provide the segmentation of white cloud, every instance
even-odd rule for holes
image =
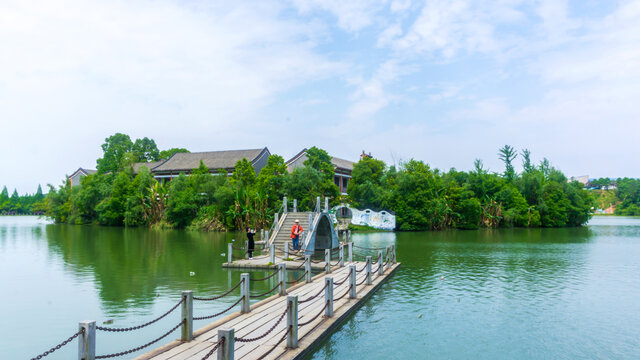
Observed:
[[[357,0],[344,1],[342,0],[293,0],[293,4],[297,7],[299,11],[305,14],[311,13],[319,10],[328,12],[334,15],[337,19],[338,26],[343,29],[351,32],[360,30],[372,24],[379,11],[383,9],[387,2],[386,0],[379,1]],[[399,9],[404,5],[402,4],[396,4],[395,7]]]
[[[299,85],[330,77],[343,71],[343,65],[316,53],[316,34],[323,32],[311,24],[282,18],[279,3],[262,1],[236,5],[199,3],[128,1],[105,2],[97,1],[62,0],[57,1],[3,1],[0,7],[0,116],[4,149],[14,149],[32,154],[36,167],[24,166],[30,162],[3,151],[0,160],[7,174],[21,174],[26,179],[19,185],[20,191],[33,191],[39,182],[58,182],[65,172],[70,172],[79,166],[94,167],[104,138],[117,131],[129,133],[134,137],[152,136],[164,147],[176,146],[199,147],[204,149],[231,148],[265,143],[265,131],[278,132],[279,125],[262,123],[261,109],[279,94]],[[246,128],[264,131],[254,137],[243,135]],[[0,184],[8,181],[3,174]]]

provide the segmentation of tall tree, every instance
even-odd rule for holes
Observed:
[[[123,169],[125,165],[123,162],[127,153],[131,152],[133,145],[129,135],[117,133],[105,139],[105,143],[102,145],[103,157],[97,160],[97,171],[101,174],[108,172],[117,172]]]
[[[534,166],[532,164],[531,159],[531,155],[530,150],[527,149],[523,149],[521,154],[523,159],[523,164],[522,162],[523,168],[525,173],[529,173],[534,170]]]
[[[160,153],[158,149],[154,140],[146,137],[142,139],[136,139],[136,140],[132,147],[132,151],[136,162],[145,162],[158,161],[160,158]]]
[[[514,148],[509,145],[505,145],[505,146],[499,149],[498,155],[501,160],[505,163],[505,170],[504,175],[505,179],[511,181],[515,179],[515,171],[512,162],[517,156],[517,152]]]

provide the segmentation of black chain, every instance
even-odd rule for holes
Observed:
[[[298,323],[298,327],[302,327],[316,320],[325,310],[329,304],[329,301],[326,301],[324,306],[319,313],[314,316],[314,317],[307,321],[302,323]]]
[[[363,284],[366,280],[367,276],[365,275],[362,279],[362,281],[358,283],[356,283],[356,286],[359,286]]]
[[[149,346],[157,342],[166,337],[177,329],[184,324],[186,320],[183,319],[180,323],[161,336],[145,344],[135,348],[125,351],[113,354],[96,356],[95,358],[97,359],[112,358],[121,356],[133,353]]]
[[[184,298],[181,300],[165,313],[159,317],[153,320],[143,324],[136,326],[125,328],[113,328],[98,326],[95,327],[98,330],[110,332],[126,332],[140,329],[155,323],[165,317],[172,312],[179,306],[184,302]]]
[[[292,281],[287,281],[287,284],[295,284],[299,282],[301,280],[306,276],[307,272],[305,270],[305,273],[304,273],[298,278]]]
[[[299,265],[299,266],[295,268],[296,270],[301,268],[305,266],[306,262],[303,262],[303,263]]]
[[[366,250],[373,250],[371,251],[379,250],[383,250],[386,248],[371,248],[359,246],[354,244],[355,245],[351,245],[354,247]]]
[[[367,264],[365,264],[363,268],[359,270],[356,269],[356,273],[359,273],[363,271],[367,268]]]
[[[289,309],[288,305],[285,310],[273,326],[265,333],[257,337],[251,338],[234,338],[235,341],[240,342],[244,342],[246,343],[256,341],[261,339],[265,337],[273,331],[279,324],[287,313]]]
[[[351,274],[351,270],[350,269],[349,273],[342,281],[338,282],[334,282],[334,286],[338,286],[343,284],[347,281]]]
[[[323,288],[315,295],[311,297],[304,300],[299,300],[298,303],[300,304],[308,302],[314,299],[323,293],[323,292],[327,287],[328,282],[325,282],[325,284]]]
[[[209,358],[219,347],[220,345],[224,344],[225,340],[225,338],[223,338],[218,341],[218,343],[200,360],[205,360]]]
[[[275,290],[280,286],[280,282],[278,283],[277,283],[275,287],[268,291],[264,293],[257,295],[250,295],[250,298],[256,298],[261,297],[267,295],[271,293]]]
[[[237,284],[232,288],[223,294],[221,295],[209,298],[207,298],[193,297],[194,300],[203,301],[210,301],[217,300],[230,294],[231,293],[241,285],[244,281],[244,279],[241,279],[239,283]]]
[[[218,316],[228,311],[234,307],[241,302],[244,298],[245,297],[240,297],[236,302],[224,310],[215,314],[206,316],[198,317],[193,317],[193,320],[201,320],[213,318]]]
[[[262,360],[274,350],[275,350],[280,343],[283,342],[286,337],[287,337],[288,333],[292,328],[292,326],[289,326],[286,330],[284,334],[280,340],[267,352],[260,356],[257,360]]]
[[[275,276],[279,271],[277,270],[270,275],[264,278],[254,279],[249,279],[252,281],[264,281],[269,279]]]
[[[340,300],[346,296],[350,291],[352,287],[352,285],[351,285],[344,294],[339,297],[335,299],[334,298],[334,302]]]
[[[37,360],[41,359],[45,357],[66,345],[81,334],[82,334],[86,331],[83,327],[82,329],[70,337],[54,347],[35,357],[30,360]]]

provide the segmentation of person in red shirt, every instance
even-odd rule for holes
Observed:
[[[295,223],[291,230],[291,234],[292,244],[294,250],[298,250],[299,246],[299,242],[300,236],[304,230],[303,229],[301,225],[300,227],[299,220],[295,220]]]

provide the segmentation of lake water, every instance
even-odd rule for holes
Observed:
[[[503,229],[497,230],[354,234],[353,241],[360,246],[377,247],[396,244],[398,261],[403,264],[396,274],[386,283],[310,357],[316,359],[500,359],[640,359],[640,218],[595,217],[587,227],[571,229]],[[241,234],[202,233],[80,226],[54,225],[34,217],[0,217],[0,359],[30,359],[76,332],[80,320],[113,321],[113,327],[133,326],[159,316],[179,300],[181,290],[192,289],[197,296],[212,296],[223,292],[239,280],[240,272],[221,269],[227,242]],[[97,354],[121,351],[142,344],[161,334],[179,322],[179,310],[146,329],[128,333],[98,333]],[[196,315],[215,313],[236,301],[236,295],[208,304],[196,303]],[[69,359],[76,357],[77,345],[75,341],[46,358]],[[272,284],[251,284],[257,293],[268,290]],[[194,325],[198,329],[210,321],[196,321]]]

